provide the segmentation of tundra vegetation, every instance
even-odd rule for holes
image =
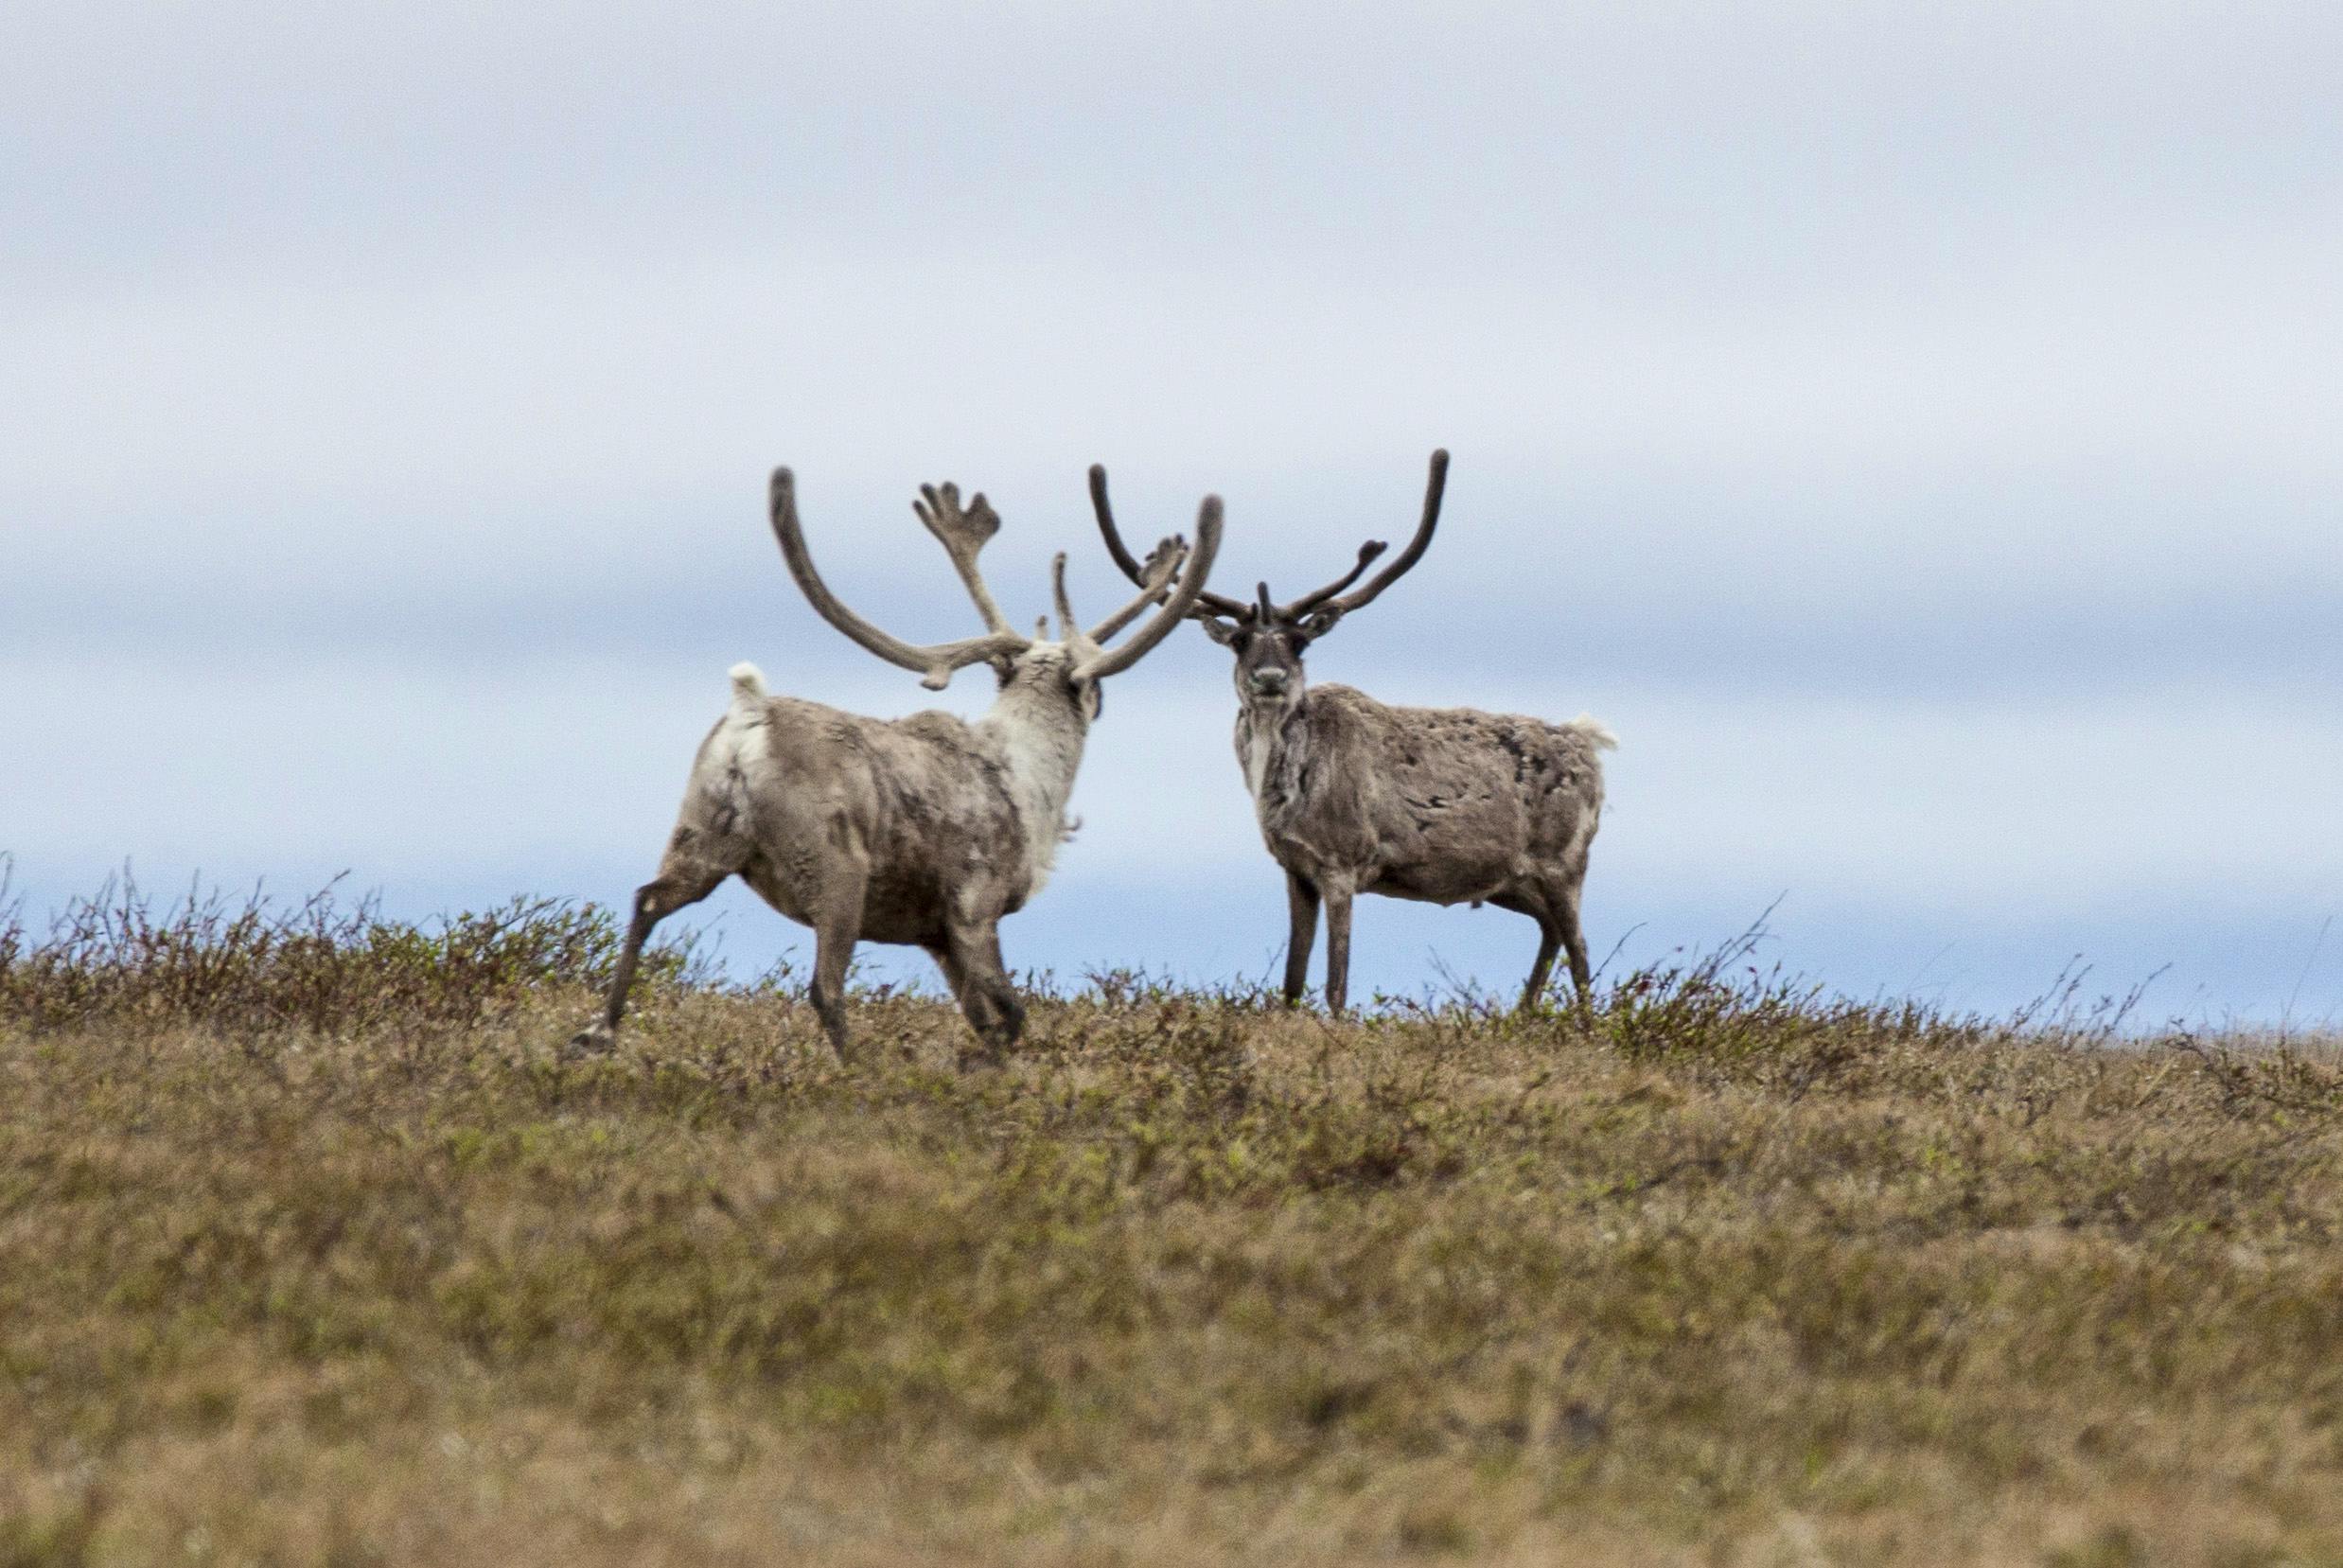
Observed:
[[[621,932],[604,912],[529,903],[416,927],[326,897],[287,909],[196,898],[167,909],[118,889],[38,931],[0,916],[0,1563],[1334,1563],[1409,1559],[1550,1563],[2307,1564],[2343,1561],[2343,1066],[2329,1043],[2140,1031],[2063,1003],[2003,1021],[1832,998],[1755,968],[1747,943],[1595,983],[1585,1009],[1381,1000],[1346,1022],[1283,1007],[1272,986],[1189,993],[1120,973],[1031,993],[1025,1043],[995,1074],[954,1070],[961,1020],[946,999],[865,989],[849,999],[861,1059],[842,1067],[794,974],[734,984],[675,945],[644,955],[631,1032],[608,1054],[567,1058],[552,1042],[612,975]]]

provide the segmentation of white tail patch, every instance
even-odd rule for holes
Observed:
[[[1611,730],[1590,714],[1583,713],[1566,726],[1581,734],[1598,749],[1618,749],[1619,742]]]
[[[752,663],[744,661],[731,667],[729,673],[736,703],[763,702],[768,695],[764,677],[758,667]]]

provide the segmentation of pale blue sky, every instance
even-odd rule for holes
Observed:
[[[220,6],[97,4],[15,19],[0,68],[0,840],[37,904],[92,886],[110,865],[297,889],[345,868],[404,912],[533,890],[621,900],[647,867],[731,661],[754,658],[780,688],[879,713],[928,698],[815,622],[785,580],[761,515],[765,472],[795,465],[817,553],[848,596],[908,637],[961,635],[969,611],[907,502],[923,479],[986,488],[1008,520],[989,573],[1012,608],[1041,609],[1050,552],[1072,550],[1079,602],[1116,593],[1090,536],[1082,470],[1106,461],[1131,531],[1181,526],[1207,488],[1227,497],[1229,583],[1315,581],[1410,521],[1434,444],[1456,453],[1443,536],[1413,577],[1320,647],[1312,671],[1397,699],[1603,716],[1623,737],[1588,892],[1592,942],[1637,960],[1726,936],[1779,896],[1773,956],[1841,988],[2007,1008],[2081,954],[2114,991],[2168,963],[2148,1008],[2214,1020],[2343,1010],[2343,940],[2316,944],[2343,904],[2343,12],[2295,5],[774,7]],[[1225,656],[1190,632],[1118,684],[1076,800],[1086,825],[1042,902],[1005,928],[1013,962],[1062,972],[1139,961],[1201,979],[1263,972],[1282,937],[1282,900],[1228,752]],[[1445,969],[1508,990],[1529,957],[1525,922],[1375,901],[1362,914],[1359,982],[1413,991]],[[731,952],[761,960],[803,934],[733,894],[711,904]]]

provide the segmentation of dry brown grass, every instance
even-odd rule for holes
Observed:
[[[1347,1024],[1115,981],[1035,1010],[1031,1039],[1003,1073],[954,1074],[958,1019],[932,1000],[866,999],[854,1021],[875,1059],[841,1073],[786,988],[726,995],[669,971],[613,1059],[557,1061],[599,961],[590,918],[565,947],[541,910],[452,962],[428,934],[231,961],[236,986],[172,990],[104,969],[171,963],[115,945],[0,947],[0,1563],[1346,1563],[1398,1556],[1548,1563],[2309,1564],[2343,1562],[2343,1068],[2332,1051],[2165,1040],[2121,1050],[2039,1024],[2021,1031],[1824,1002],[1709,968],[1629,981],[1594,1013],[1516,1022],[1459,1008]]]

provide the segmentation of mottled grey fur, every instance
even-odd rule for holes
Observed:
[[[1352,897],[1366,892],[1444,905],[1489,903],[1537,920],[1541,942],[1520,1005],[1533,1005],[1544,990],[1558,948],[1566,950],[1575,985],[1583,996],[1591,979],[1579,915],[1581,890],[1604,795],[1600,752],[1616,742],[1590,718],[1558,726],[1535,718],[1460,709],[1435,710],[1390,707],[1346,685],[1306,687],[1296,656],[1282,685],[1258,687],[1241,656],[1236,744],[1265,845],[1287,874],[1291,923],[1284,986],[1289,1000],[1304,993],[1320,903],[1324,904],[1328,935],[1327,1004],[1338,1013],[1346,1006]]]
[[[946,545],[993,632],[963,643],[921,648],[899,643],[856,619],[815,577],[797,527],[792,483],[784,468],[773,480],[774,526],[792,572],[815,607],[854,640],[904,667],[944,678],[965,662],[989,661],[1001,683],[994,707],[975,722],[932,710],[889,722],[769,693],[753,665],[734,668],[732,702],[700,746],[657,875],[637,891],[632,920],[602,1014],[572,1042],[577,1048],[604,1048],[614,1039],[642,948],[657,923],[737,874],[780,913],[816,930],[817,953],[810,997],[839,1057],[847,1053],[844,977],[858,940],[922,946],[935,958],[988,1054],[1015,1042],[1025,1013],[1005,970],[996,925],[1039,892],[1051,869],[1089,725],[1099,714],[1099,681],[1134,662],[1175,625],[1207,575],[1221,528],[1218,501],[1204,503],[1195,553],[1168,538],[1150,558],[1135,603],[1086,634],[1066,616],[1059,642],[1009,634],[975,573],[975,553],[998,525],[979,495],[963,514],[954,488],[929,489],[920,516]],[[1099,644],[1157,600],[1156,618],[1111,653]],[[1058,557],[1058,599],[1064,611],[1063,556]],[[1172,587],[1185,555],[1188,573]]]
[[[1287,875],[1291,923],[1283,992],[1290,1002],[1303,995],[1321,903],[1329,931],[1326,1003],[1337,1013],[1346,1008],[1352,899],[1365,892],[1447,905],[1488,903],[1532,917],[1541,928],[1541,945],[1520,1002],[1528,1009],[1542,995],[1558,951],[1566,951],[1575,987],[1583,1000],[1592,982],[1579,914],[1582,886],[1604,797],[1600,752],[1616,745],[1609,731],[1588,716],[1564,724],[1463,709],[1393,708],[1348,686],[1308,687],[1302,655],[1311,643],[1371,600],[1420,558],[1436,526],[1448,460],[1434,453],[1422,521],[1408,549],[1363,590],[1343,593],[1384,550],[1380,542],[1363,548],[1352,570],[1331,586],[1280,607],[1262,584],[1253,605],[1205,592],[1191,612],[1233,654],[1240,707],[1234,741],[1266,846]],[[1101,532],[1125,572],[1140,572],[1115,532],[1102,468],[1092,468],[1092,493]]]

